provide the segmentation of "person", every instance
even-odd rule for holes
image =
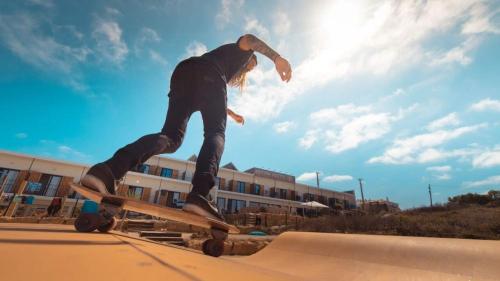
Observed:
[[[193,188],[186,198],[183,210],[203,216],[221,220],[225,220],[208,196],[210,190],[214,185],[224,147],[227,114],[237,122],[244,125],[244,117],[237,114],[227,107],[227,85],[237,87],[242,91],[244,87],[247,73],[254,69],[257,64],[257,58],[254,52],[260,53],[272,61],[282,81],[287,82],[291,79],[292,71],[289,62],[264,42],[252,34],[245,34],[234,43],[223,45],[202,55],[189,58],[179,63],[171,76],[168,108],[163,128],[159,133],[146,135],[116,151],[110,159],[92,166],[80,182],[88,188],[104,193],[115,194],[115,181],[119,180],[130,170],[136,168],[153,155],[168,153],[174,153],[182,143],[190,116],[197,111],[201,112],[204,129],[204,140],[196,162],[195,172],[192,181]]]
[[[46,216],[49,217],[55,216],[60,209],[61,209],[62,199],[59,197],[54,197],[47,209],[47,212]]]

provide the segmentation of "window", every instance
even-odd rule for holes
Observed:
[[[269,198],[270,194],[270,187],[268,186],[264,186],[264,196],[268,196]]]
[[[257,184],[255,184],[254,187],[254,194],[258,195],[260,194],[261,186]]]
[[[61,181],[62,177],[48,174],[42,174],[41,178],[40,178],[39,182],[33,182],[29,181],[24,191],[24,194],[42,195],[52,197],[56,195],[59,185]]]
[[[230,213],[234,213],[239,212],[242,208],[246,207],[246,201],[242,200],[230,199],[228,199],[228,204],[227,208]]]
[[[246,207],[246,201],[242,200],[235,200],[236,202],[236,210],[239,210],[237,211],[241,210],[241,209]]]
[[[304,193],[303,197],[303,201],[306,202],[313,201],[313,199],[314,199],[312,194],[308,193]]]
[[[259,204],[261,203],[257,202],[250,201],[249,203],[249,207],[258,207],[261,205]]]
[[[241,193],[245,193],[245,183],[243,182],[238,181],[237,184],[237,192]]]
[[[215,181],[215,185],[213,186],[216,186],[220,191],[221,187],[220,185],[221,183],[221,179],[220,177],[216,177]]]
[[[180,201],[180,192],[173,192],[173,198],[172,196],[173,200],[173,203],[178,203],[176,202]]]
[[[27,194],[41,195],[42,191],[42,187],[43,187],[41,183],[37,182],[33,182],[29,181],[26,186],[24,193]]]
[[[217,206],[219,210],[225,210],[226,208],[226,199],[222,197],[217,197]]]
[[[140,166],[139,164],[138,171],[139,172],[143,173],[148,174],[150,169],[150,166],[145,164],[141,164]]]
[[[163,168],[162,167],[160,176],[170,178],[174,177],[173,176],[173,170],[169,168]]]
[[[56,195],[58,188],[62,178],[61,176],[50,176],[50,178],[46,187],[45,188],[45,196],[49,196],[52,197]]]
[[[287,197],[287,190],[285,189],[279,189],[280,191],[280,198],[282,199],[286,199]]]
[[[143,188],[142,187],[130,186],[128,190],[128,192],[127,196],[132,198],[140,200],[142,196],[143,190]]]
[[[3,186],[0,187],[0,191],[1,191],[3,187],[3,192],[8,193],[13,192],[13,188],[16,180],[19,173],[19,171],[10,169],[0,168],[0,182]]]
[[[187,171],[183,172],[182,180],[189,181],[191,181],[193,176],[191,172],[190,171]]]

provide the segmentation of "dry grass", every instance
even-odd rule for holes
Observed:
[[[395,214],[352,216],[326,216],[307,220],[301,225],[300,230],[304,231],[327,232],[378,234],[413,236],[440,237],[500,240],[500,208],[473,205],[449,206],[445,205],[432,208],[419,208],[406,211]]]

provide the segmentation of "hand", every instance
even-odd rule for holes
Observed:
[[[289,82],[290,81],[292,72],[291,67],[288,61],[280,56],[278,56],[274,61],[276,69],[282,80],[283,81]]]
[[[236,122],[239,124],[244,125],[245,119],[244,121],[244,117],[235,113],[231,113],[233,114],[230,114],[231,118]]]

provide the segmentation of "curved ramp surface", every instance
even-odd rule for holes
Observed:
[[[0,280],[218,280],[242,281],[247,280],[500,280],[500,241],[495,241],[354,235],[290,232],[280,235],[268,246],[258,253],[248,257],[227,257],[215,258],[203,255],[198,252],[129,237],[120,234],[76,233],[72,226],[32,224],[0,224]]]
[[[475,240],[440,238],[408,237],[395,236],[311,233],[288,232],[281,235],[262,251],[243,259],[246,264],[287,273],[300,278],[314,280],[500,280],[500,241]]]

